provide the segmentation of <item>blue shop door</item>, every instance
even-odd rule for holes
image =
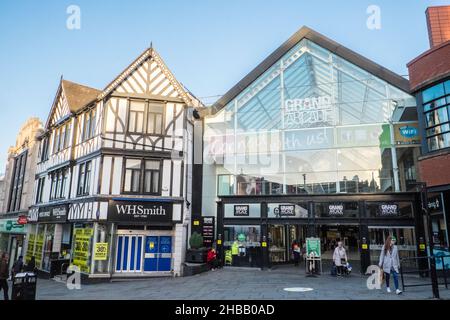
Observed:
[[[172,237],[168,236],[160,236],[159,243],[159,256],[158,267],[158,271],[170,271],[171,269],[172,255]]]
[[[118,236],[116,253],[116,272],[142,272],[141,260],[142,262],[142,248],[143,236],[131,236],[121,235]]]
[[[144,270],[145,272],[154,271],[158,271],[158,258],[159,240],[157,236],[147,236],[146,238],[145,249],[144,266]]]

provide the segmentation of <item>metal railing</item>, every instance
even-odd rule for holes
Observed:
[[[445,286],[446,289],[448,289],[448,285],[447,276],[448,268],[445,262],[445,258],[450,258],[450,255],[440,256],[430,256],[418,257],[404,258],[400,259],[400,273],[402,284],[402,289],[404,292],[406,287],[433,286],[432,271],[432,265],[436,266],[436,261],[442,261],[442,271],[440,276],[437,276],[436,282],[438,286],[441,285]],[[408,284],[405,283],[405,274],[419,274],[423,278],[431,277],[429,282]],[[410,260],[414,260],[418,263],[415,264],[419,266],[419,262],[426,259],[427,264],[428,268],[422,268],[410,270],[404,270],[403,266],[403,262]],[[443,282],[439,282],[439,278],[443,278]]]

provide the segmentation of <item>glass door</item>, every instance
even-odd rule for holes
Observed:
[[[282,225],[269,225],[269,258],[272,263],[280,263],[287,262],[287,253],[286,234],[286,226]]]

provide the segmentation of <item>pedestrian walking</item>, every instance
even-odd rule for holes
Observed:
[[[30,260],[26,266],[25,267],[25,271],[28,272],[35,272],[36,268],[35,256],[32,256],[30,259]]]
[[[297,266],[299,265],[299,262],[301,253],[301,249],[299,243],[298,244],[297,240],[294,240],[292,244],[292,251],[293,255],[294,265]]]
[[[210,270],[215,271],[217,267],[218,264],[216,251],[215,250],[214,248],[210,248],[207,254],[207,263],[209,267]]]
[[[12,279],[16,276],[15,275],[22,272],[24,267],[23,260],[23,256],[19,256],[18,260],[14,263],[11,271],[11,275]]]
[[[3,253],[1,257],[0,264],[0,290],[3,290],[4,298],[4,300],[9,300],[8,291],[9,293],[8,280],[9,274],[8,270],[9,262],[9,257],[7,253]]]
[[[344,249],[343,244],[340,240],[334,250],[333,257],[334,266],[335,265],[337,269],[337,275],[340,276],[344,274],[344,266],[346,266],[348,262],[348,260],[345,248]]]
[[[398,249],[396,245],[396,238],[394,237],[388,236],[380,254],[379,267],[383,270],[386,282],[387,292],[389,293],[391,292],[390,285],[390,276],[392,275],[394,279],[394,283],[396,291],[396,294],[400,294],[403,292],[399,288],[398,274],[400,266]]]

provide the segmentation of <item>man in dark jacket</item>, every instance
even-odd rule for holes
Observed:
[[[0,264],[0,290],[3,290],[4,296],[4,300],[9,300],[8,293],[9,289],[7,280],[9,276],[8,268],[9,264],[9,257],[7,253],[3,253],[1,257]]]
[[[22,272],[23,270],[24,265],[23,262],[23,256],[19,256],[18,260],[14,263],[12,270],[12,277],[13,277],[17,274]]]

